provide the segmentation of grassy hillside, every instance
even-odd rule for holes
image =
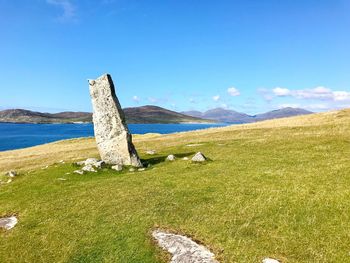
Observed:
[[[0,215],[18,214],[19,224],[9,232],[0,231],[0,262],[166,262],[167,255],[153,244],[150,232],[155,227],[173,230],[190,236],[202,242],[216,254],[221,262],[259,262],[266,257],[273,257],[285,262],[350,262],[349,252],[350,228],[350,109],[236,126],[168,135],[155,135],[135,136],[134,140],[138,150],[144,160],[151,163],[152,167],[143,172],[113,172],[106,169],[96,174],[78,175],[69,173],[76,169],[70,162],[98,155],[93,138],[65,141],[19,150],[0,153],[0,171],[15,169],[22,171],[22,175],[9,184],[0,186]],[[173,153],[179,157],[191,156],[198,151],[205,153],[212,161],[202,165],[179,159],[174,162],[164,162],[165,156]],[[157,156],[148,156],[143,153],[149,149],[157,149]],[[59,164],[59,160],[65,160],[66,164]]]

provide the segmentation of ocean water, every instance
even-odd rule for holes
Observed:
[[[0,123],[0,151],[10,150],[24,148],[56,141],[66,139],[94,136],[92,124],[22,124]],[[219,127],[226,126],[229,124],[129,124],[128,127],[132,134],[137,134],[156,133],[165,134],[202,129],[213,127]]]

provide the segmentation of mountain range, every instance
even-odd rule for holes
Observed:
[[[312,112],[304,109],[287,107],[280,109],[271,111],[261,114],[254,115],[250,115],[232,110],[225,109],[221,108],[217,108],[209,110],[204,112],[196,111],[188,111],[182,112],[183,114],[199,118],[214,120],[218,122],[233,123],[248,123],[266,120],[300,115],[311,114]]]
[[[212,123],[216,122],[235,123],[247,123],[265,120],[300,115],[309,114],[313,112],[302,109],[296,108],[285,108],[256,115],[251,115],[221,108],[212,109],[205,112],[195,111],[188,111],[180,113],[156,106],[147,105],[147,106],[125,108],[124,111],[127,123]],[[19,123],[71,123],[92,122],[92,114],[88,112],[71,112],[49,113],[44,113],[21,109],[12,109],[0,111],[0,122]]]
[[[0,122],[17,123],[71,123],[92,122],[92,113],[86,112],[72,112],[50,113],[44,113],[20,109],[12,109],[0,111]],[[217,121],[207,120],[200,118],[186,115],[159,107],[147,105],[147,106],[129,108],[125,108],[124,111],[127,123],[213,123]]]

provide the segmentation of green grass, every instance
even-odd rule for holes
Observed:
[[[79,175],[70,173],[77,168],[70,164],[56,164],[45,170],[38,170],[18,176],[13,183],[0,186],[0,215],[17,214],[20,222],[13,230],[0,232],[0,262],[166,262],[169,257],[152,242],[151,231],[157,227],[183,233],[203,243],[216,254],[220,262],[259,262],[266,257],[278,258],[283,262],[350,262],[350,122],[339,122],[308,126],[240,129],[241,130],[220,129],[209,134],[187,134],[152,138],[138,143],[138,148],[143,150],[157,148],[158,156],[141,156],[153,166],[143,172],[116,172],[106,169],[96,174]],[[205,164],[196,164],[179,159],[174,162],[165,162],[164,158],[169,154],[177,154],[181,156],[192,156],[196,151],[201,151],[213,160]],[[187,147],[187,143],[202,143],[195,147]],[[57,178],[67,178],[63,182]]]

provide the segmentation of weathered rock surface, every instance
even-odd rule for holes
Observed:
[[[169,161],[173,161],[177,158],[175,156],[171,154],[172,155],[167,156],[166,160]]]
[[[0,228],[4,228],[5,230],[9,230],[13,228],[18,222],[17,218],[14,216],[10,216],[12,217],[0,218]]]
[[[90,93],[93,107],[93,118],[95,137],[100,155],[101,155],[102,160],[108,164],[131,165],[137,167],[143,167],[132,141],[132,137],[127,127],[124,114],[115,92],[115,88],[110,74],[106,74],[95,80],[89,80]]]
[[[117,171],[122,171],[123,170],[123,166],[121,165],[115,165],[110,168]]]
[[[97,163],[98,161],[99,163],[99,160],[95,158],[89,158],[84,161],[84,165],[93,165]]]
[[[271,258],[267,258],[263,260],[262,263],[281,263],[279,261]]]
[[[200,152],[198,152],[192,159],[193,162],[204,162],[208,159]]]
[[[99,160],[95,158],[89,158],[84,161],[77,162],[77,165],[81,166],[85,166],[90,165],[94,166],[94,167],[99,169],[103,167],[104,161]]]
[[[94,165],[89,164],[87,165],[86,165],[80,170],[87,172],[97,172],[93,166]]]
[[[72,173],[74,173],[82,175],[84,174],[84,171],[80,170],[76,170]]]
[[[10,171],[6,173],[6,175],[13,178],[14,177],[18,175],[16,171]]]
[[[171,263],[219,263],[215,259],[213,254],[208,249],[203,246],[196,243],[189,238],[184,236],[168,233],[157,230],[152,233],[152,235],[157,241],[160,247],[172,254]]]

